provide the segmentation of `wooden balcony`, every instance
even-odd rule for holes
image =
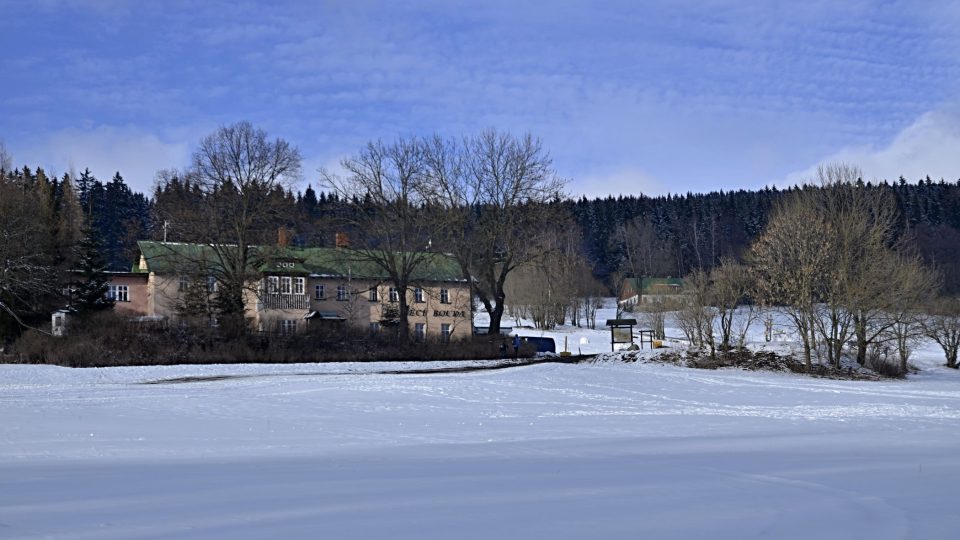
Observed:
[[[260,311],[273,309],[284,310],[306,310],[310,309],[310,297],[305,294],[264,294],[259,305]]]

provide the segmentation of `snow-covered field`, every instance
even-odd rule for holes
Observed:
[[[916,361],[925,369],[905,381],[875,382],[831,381],[787,374],[696,370],[653,364],[549,364],[473,373],[385,375],[374,371],[416,368],[416,364],[240,365],[89,369],[0,365],[0,538],[732,538],[872,539],[954,538],[960,529],[960,373],[940,367],[936,349],[922,349]],[[561,328],[557,335],[594,336]],[[186,377],[194,381],[142,384]]]

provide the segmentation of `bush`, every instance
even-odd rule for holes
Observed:
[[[239,335],[203,325],[180,326],[151,323],[137,323],[109,312],[96,315],[84,321],[73,321],[70,336],[57,338],[37,332],[26,332],[14,345],[14,350],[25,363],[53,364],[72,367],[99,367],[131,365],[209,364],[216,363],[297,363],[357,361],[426,361],[499,358],[502,336],[475,336],[446,343],[431,339],[424,343],[398,343],[393,336],[336,328],[319,328],[300,334],[246,333]],[[521,356],[532,356],[532,349],[521,349]]]

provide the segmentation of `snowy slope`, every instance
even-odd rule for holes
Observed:
[[[0,538],[736,538],[952,538],[960,528],[955,496],[960,480],[960,375],[935,366],[904,382],[829,381],[784,374],[692,370],[653,364],[540,365],[499,371],[434,375],[381,375],[374,364],[328,366],[182,366],[76,370],[47,366],[0,366]],[[142,384],[164,378],[241,375],[242,377],[188,383]]]

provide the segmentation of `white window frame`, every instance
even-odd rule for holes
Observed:
[[[294,319],[281,319],[279,322],[279,330],[281,334],[292,334],[296,333],[297,325],[297,321]]]
[[[418,287],[414,288],[414,302],[417,303],[424,303],[424,293],[422,288]]]
[[[389,301],[392,302],[398,302],[399,300],[399,293],[396,287],[390,287],[389,290]]]
[[[426,337],[426,327],[425,323],[415,323],[414,328],[414,337],[415,341],[420,342],[425,341]]]
[[[315,287],[315,300],[325,300],[325,286],[322,284],[316,284]]]
[[[449,289],[444,288],[440,288],[440,303],[443,304],[450,304]]]
[[[267,276],[267,294],[279,294],[279,276]]]
[[[293,281],[293,293],[297,295],[301,295],[305,294],[305,278],[301,277],[296,277]]]
[[[370,289],[368,296],[368,300],[371,302],[377,302],[379,301],[379,297],[378,288],[374,287]]]
[[[129,285],[116,285],[110,284],[106,296],[107,298],[115,302],[129,302]]]
[[[218,288],[218,284],[215,276],[209,275],[206,280],[207,284],[207,291],[211,293],[217,292]]]
[[[349,293],[348,289],[346,285],[338,285],[337,290],[337,298],[336,296],[337,301],[347,301],[349,297]]]
[[[190,280],[189,276],[185,275],[180,275],[178,279],[178,291],[183,292],[188,290],[190,284]]]
[[[292,288],[292,278],[288,276],[282,276],[280,279],[280,294],[288,295],[291,294]]]
[[[447,323],[441,323],[440,328],[441,341],[444,343],[449,343],[451,335],[451,324]]]

